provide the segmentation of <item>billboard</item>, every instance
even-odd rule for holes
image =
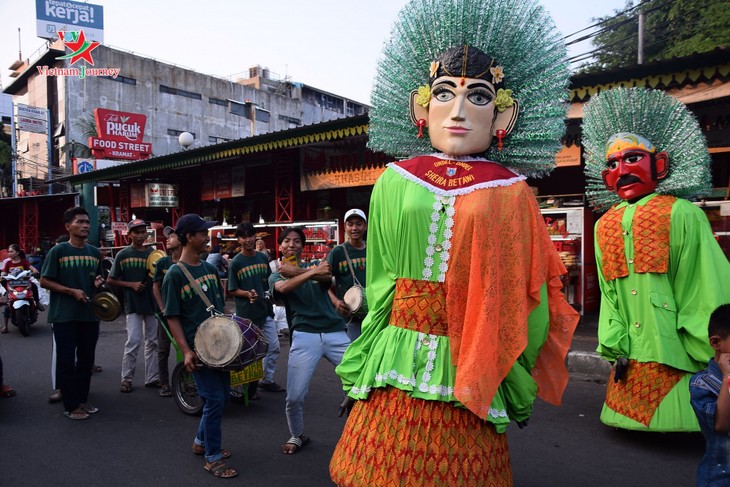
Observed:
[[[83,30],[87,40],[103,43],[103,6],[69,0],[36,0],[36,14],[37,36],[42,38],[49,39],[57,36],[59,31],[74,31]]]
[[[97,130],[99,137],[89,137],[89,145],[95,158],[103,158],[137,160],[149,158],[152,150],[151,144],[142,141],[146,122],[146,116],[142,114],[131,113],[99,108],[95,108],[94,113]]]
[[[16,122],[19,130],[29,132],[47,134],[47,109],[34,107],[17,103],[17,115]]]

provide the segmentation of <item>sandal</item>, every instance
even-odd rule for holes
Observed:
[[[300,437],[292,436],[282,447],[282,452],[290,455],[294,454],[298,452],[305,446],[310,442],[310,438],[304,435],[298,436]],[[290,447],[293,446],[293,448]]]
[[[3,328],[0,332],[0,334],[5,334],[9,333],[9,329],[7,327]]]
[[[205,447],[202,445],[198,445],[194,443],[192,447],[192,450],[195,455],[199,455],[200,456],[204,455],[205,451]],[[225,449],[221,449],[222,458],[226,459],[231,457],[232,456],[231,452]]]
[[[223,460],[219,460],[214,462],[205,464],[203,468],[214,476],[218,478],[232,478],[238,476],[238,472],[235,468],[229,467]]]
[[[91,416],[80,407],[75,410],[71,412],[67,411],[64,412],[64,416],[70,419],[75,420],[84,420],[89,418]]]
[[[0,397],[5,398],[13,397],[16,396],[16,392],[11,386],[7,385],[2,385],[2,388],[0,388]]]
[[[88,414],[94,414],[98,412],[99,412],[99,408],[89,404],[83,404],[79,406],[79,408]]]
[[[125,393],[130,393],[132,390],[132,382],[128,380],[124,379],[126,380],[122,380],[120,388],[120,392]]]

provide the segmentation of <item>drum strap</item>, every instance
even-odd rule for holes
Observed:
[[[180,268],[185,275],[189,281],[191,286],[202,300],[206,306],[206,311],[211,312],[215,309],[214,306],[202,290],[198,282],[194,279],[185,265],[180,263],[175,264]]]
[[[356,277],[354,271],[354,269],[353,264],[346,247],[343,243],[342,248],[345,254],[352,277],[353,278],[353,282],[356,286],[363,287]]]

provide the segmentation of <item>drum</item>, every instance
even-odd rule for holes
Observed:
[[[364,319],[368,312],[367,298],[365,288],[357,285],[355,285],[348,289],[345,294],[343,299],[353,313],[353,318],[360,321]]]
[[[210,367],[226,370],[240,370],[252,363],[263,358],[268,350],[268,343],[260,329],[247,319],[236,316],[220,315],[206,319],[199,327],[194,338],[195,351],[202,362]]]

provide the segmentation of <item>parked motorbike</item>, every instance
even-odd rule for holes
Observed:
[[[30,270],[24,270],[18,273],[6,275],[3,279],[5,288],[7,295],[7,305],[10,311],[11,323],[18,327],[23,336],[29,336],[31,325],[37,321],[38,317],[38,309],[33,294],[31,279],[32,274]]]

